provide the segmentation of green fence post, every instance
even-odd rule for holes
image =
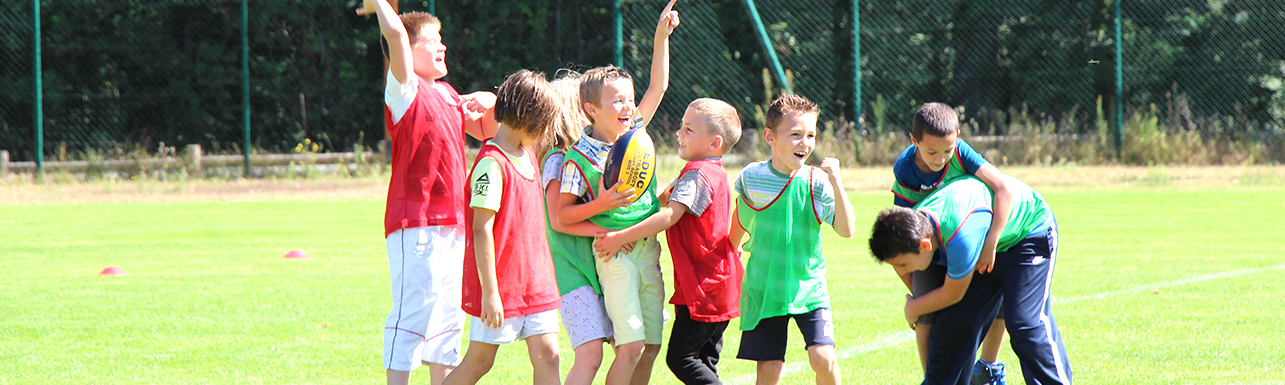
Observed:
[[[1118,159],[1123,159],[1122,147],[1123,125],[1122,56],[1121,9],[1121,0],[1112,0],[1112,12],[1114,39],[1114,59],[1115,63],[1114,72],[1114,108],[1115,112],[1113,121],[1115,125],[1114,140]]]
[[[771,42],[764,25],[755,7],[753,0],[744,0],[747,11],[757,31],[769,63],[778,82],[787,94],[793,94],[791,86],[788,82]]]
[[[248,0],[242,0],[242,61],[243,83],[243,117],[244,125],[243,129],[244,137],[244,177],[248,178],[251,174],[251,162],[250,157],[251,145],[250,100],[249,75],[248,38]]]
[[[34,84],[33,88],[34,106],[34,120],[35,142],[34,151],[37,177],[43,175],[43,115],[41,53],[41,44],[40,7],[39,0],[32,0],[33,8],[33,66]]]
[[[623,23],[622,4],[623,0],[612,0],[612,11],[614,23],[614,64],[618,67],[623,67]]]
[[[851,117],[854,121],[856,135],[860,136],[863,128],[861,121],[862,107],[861,102],[862,98],[861,85],[862,76],[860,59],[861,55],[860,36],[860,21],[859,0],[851,0],[851,7],[852,29],[852,52],[853,82],[853,91],[851,103]]]
[[[430,0],[427,2],[428,8],[428,13],[435,15],[436,15],[435,8],[435,0]]]

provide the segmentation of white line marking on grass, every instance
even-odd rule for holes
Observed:
[[[1054,303],[1059,304],[1072,303],[1087,300],[1095,300],[1117,295],[1146,291],[1151,291],[1162,288],[1187,285],[1197,283],[1218,279],[1235,277],[1269,271],[1285,270],[1285,265],[1278,265],[1270,267],[1245,269],[1235,270],[1218,273],[1192,277],[1180,280],[1155,284],[1141,286],[1077,297],[1061,298],[1054,298]]]
[[[1147,291],[1163,288],[1193,284],[1217,279],[1228,278],[1259,273],[1263,272],[1285,270],[1285,264],[1270,267],[1235,270],[1193,277],[1175,281],[1140,286],[1084,296],[1061,299],[1054,297],[1054,303],[1061,304],[1100,299],[1116,295]],[[914,341],[915,335],[913,331],[902,331],[884,337],[876,341],[841,350],[837,355],[840,362],[853,357],[893,347],[906,342]],[[789,363],[784,368],[781,377],[784,378],[808,368],[809,364],[805,361]],[[750,374],[725,382],[729,384],[751,384],[755,382],[756,374]]]

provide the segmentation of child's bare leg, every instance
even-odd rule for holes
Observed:
[[[546,333],[526,338],[527,347],[533,370],[533,385],[557,385],[561,384],[559,369],[559,347],[555,333]]]
[[[629,384],[636,366],[644,350],[644,341],[636,341],[621,345],[615,348],[616,356],[608,370],[605,383],[608,385],[622,385]]]
[[[816,375],[816,383],[819,385],[836,385],[841,383],[841,374],[833,345],[815,345],[807,348],[809,359],[809,363]]]
[[[462,360],[461,364],[447,375],[442,383],[443,385],[462,384],[476,384],[492,367],[494,363],[494,359],[499,346],[475,341],[471,341],[467,351]]]
[[[926,374],[926,369],[928,350],[930,332],[932,327],[930,324],[916,323],[915,333],[919,356],[921,363],[921,369]]]
[[[603,357],[603,348],[604,340],[593,340],[580,345],[574,349],[574,360],[571,368],[566,376],[565,385],[591,385],[602,363]]]
[[[757,363],[756,374],[756,385],[776,385],[780,383],[782,373],[784,366],[784,361],[777,361],[760,361]]]
[[[646,344],[642,353],[634,369],[630,384],[633,385],[644,385],[648,384],[652,374],[653,365],[659,353],[661,346],[658,344]]]
[[[409,383],[410,371],[404,371],[394,370],[388,369],[390,370],[386,370],[386,377],[388,385],[406,385]],[[436,385],[437,383],[433,384]]]
[[[980,357],[988,362],[993,363],[997,362],[1000,349],[1001,349],[1005,333],[1005,323],[1003,319],[996,319],[993,323],[983,341],[981,350]]]
[[[456,367],[437,363],[429,363],[430,377],[430,385],[439,385],[443,383],[445,379]]]

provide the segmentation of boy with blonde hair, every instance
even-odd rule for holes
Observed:
[[[849,238],[853,233],[855,216],[840,179],[838,159],[825,157],[818,169],[804,163],[815,148],[818,109],[814,103],[798,95],[784,95],[773,101],[767,113],[763,136],[771,151],[770,160],[750,164],[743,169],[735,184],[739,196],[730,237],[735,245],[746,232],[751,237],[745,246],[750,254],[747,264],[740,302],[742,339],[737,358],[757,361],[757,380],[760,385],[780,383],[787,348],[789,319],[793,318],[803,335],[810,363],[818,384],[837,384],[842,381],[835,350],[833,322],[826,278],[825,259],[821,252],[821,227],[824,222],[831,224],[840,237]]]
[[[579,89],[581,74],[571,71],[566,72],[551,84],[559,101],[559,118],[536,152],[543,155],[541,183],[543,187],[546,207],[546,231],[562,301],[559,312],[574,354],[572,365],[565,378],[565,385],[590,385],[602,363],[604,346],[614,334],[607,312],[592,253],[593,236],[605,229],[588,221],[583,221],[570,227],[564,226],[554,218],[557,211],[555,206],[560,194],[562,171],[566,154],[581,136],[588,121],[580,105]]]
[[[676,316],[671,332],[666,363],[677,378],[685,384],[720,384],[716,366],[721,351],[723,334],[731,319],[739,316],[740,285],[743,274],[739,251],[728,239],[731,213],[731,199],[722,158],[740,138],[741,125],[734,106],[717,99],[701,98],[689,104],[676,133],[679,157],[687,161],[678,178],[661,198],[664,208],[645,220],[626,229],[607,233],[594,246],[599,254],[612,255],[623,245],[664,231],[674,266],[674,293],[670,301],[675,307]]]
[[[428,13],[412,12],[398,16],[387,0],[365,0],[357,14],[377,14],[382,36],[388,44],[389,67],[384,95],[386,124],[392,143],[391,171],[385,217],[385,230],[393,304],[385,323],[383,359],[388,384],[407,384],[411,372],[423,362],[430,365],[430,383],[438,384],[460,360],[460,341],[464,318],[460,308],[460,283],[464,250],[464,210],[467,198],[464,133],[479,139],[488,139],[497,127],[490,111],[496,96],[486,91],[460,96],[449,83],[438,81],[447,74],[439,20]]]
[[[613,143],[629,129],[643,129],[657,110],[668,85],[669,36],[679,24],[678,13],[672,9],[675,0],[671,0],[662,12],[656,29],[650,84],[640,103],[635,105],[633,82],[627,71],[611,66],[591,69],[582,76],[580,92],[582,108],[592,124],[567,154],[561,182],[560,195],[554,209],[559,225],[569,227],[587,221],[609,230],[622,229],[639,222],[659,210],[654,181],[646,191],[617,192],[618,184],[607,189],[601,184],[604,161]],[[613,385],[629,383],[644,384],[650,379],[652,365],[659,351],[663,330],[664,285],[659,266],[659,245],[653,237],[636,245],[630,253],[619,253],[607,259],[597,259],[595,264],[614,331],[616,357],[607,373],[606,384]]]
[[[472,172],[470,209],[466,216],[467,252],[464,262],[463,309],[472,316],[469,348],[460,365],[445,379],[444,384],[474,384],[492,368],[499,346],[525,339],[533,370],[533,384],[560,385],[557,310],[560,303],[547,241],[543,233],[529,230],[542,225],[544,210],[539,204],[541,194],[533,145],[544,136],[557,116],[556,102],[543,75],[522,69],[507,78],[498,90],[495,114],[500,124],[498,133],[480,149]]]

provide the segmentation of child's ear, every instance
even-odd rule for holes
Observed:
[[[710,143],[709,151],[716,151],[720,150],[723,146],[724,140],[721,135],[716,135]]]
[[[769,146],[773,144],[774,140],[773,130],[769,127],[765,127],[763,130],[763,136],[765,141]]]
[[[597,115],[596,114],[597,107],[594,103],[590,102],[584,102],[583,104],[583,108],[586,113],[591,116]]]
[[[918,146],[917,140],[915,138],[913,133],[909,133],[907,134],[913,146]]]
[[[931,251],[933,248],[932,243],[930,238],[924,237],[919,240],[919,246],[922,251]]]

